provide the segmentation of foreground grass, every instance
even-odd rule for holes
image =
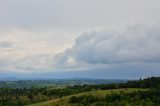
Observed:
[[[99,97],[105,97],[106,94],[110,94],[112,92],[119,93],[121,91],[125,91],[123,92],[129,93],[134,91],[143,90],[147,90],[145,89],[132,88],[128,88],[126,89],[118,89],[106,90],[102,90],[87,92],[81,93],[73,95],[67,96],[60,98],[47,101],[34,104],[28,105],[26,106],[53,106],[57,105],[64,106],[71,106],[71,104],[69,104],[69,101],[70,97],[75,96],[90,95],[96,96]]]

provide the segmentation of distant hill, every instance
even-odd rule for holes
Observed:
[[[15,77],[2,77],[1,76],[0,81],[16,81],[21,80],[19,78]]]
[[[110,79],[85,79],[81,78],[75,79],[57,79],[41,80],[18,80],[18,78],[14,77],[9,77],[4,80],[6,81],[2,80],[4,81],[0,81],[0,88],[6,87],[13,88],[24,88],[39,87],[46,87],[44,86],[48,87],[52,86],[56,87],[63,86],[67,86],[82,85],[97,85],[104,84],[119,83],[124,83],[128,81],[126,80]]]

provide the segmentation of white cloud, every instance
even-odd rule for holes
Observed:
[[[18,31],[1,34],[0,47],[0,70],[1,72],[5,71],[9,71],[26,73],[33,73],[42,72],[45,70],[49,71],[59,69],[65,69],[67,70],[72,68],[72,70],[83,69],[83,70],[92,68],[103,67],[116,67],[122,64],[129,64],[133,63],[136,64],[155,63],[159,63],[160,59],[160,46],[159,48],[160,42],[160,24],[154,24],[150,25],[129,25],[125,28],[122,28],[114,30],[102,30],[86,32],[81,35],[75,40],[75,44],[71,47],[70,40],[67,40],[67,37],[63,36],[57,36],[57,34],[50,34],[46,33],[46,35],[39,33],[35,33],[21,30],[20,32]],[[64,39],[61,38],[66,38],[66,42]],[[35,35],[30,37],[29,35]],[[66,48],[70,48],[66,50]],[[62,53],[57,53],[60,52]]]
[[[39,72],[39,70],[50,70],[58,68],[68,68],[68,67],[85,69],[92,65],[92,67],[100,64],[107,65],[115,64],[119,63],[138,62],[155,62],[159,61],[159,49],[157,45],[159,45],[159,27],[157,26],[154,27],[138,26],[131,27],[126,29],[126,31],[119,31],[114,32],[106,30],[107,31],[94,31],[85,33],[76,40],[74,46],[64,52],[61,52],[65,49],[71,47],[75,39],[79,33],[90,30],[97,29],[114,27],[119,28],[122,24],[131,23],[148,23],[157,22],[160,18],[160,0],[132,0],[134,1],[122,0],[119,1],[115,0],[81,0],[77,1],[73,0],[30,0],[26,1],[18,0],[3,0],[5,1],[0,0],[0,72],[8,71],[21,72]],[[53,63],[53,67],[49,65]],[[151,34],[154,36],[147,36]],[[56,54],[60,52],[63,53]],[[52,57],[54,56],[54,60]],[[57,54],[56,56],[53,55]]]
[[[36,72],[37,73],[46,70],[51,70],[53,66],[49,65],[52,63],[52,57],[57,53],[64,50],[72,45],[72,43],[70,37],[68,37],[68,38],[60,33],[56,33],[53,31],[47,31],[44,33],[43,31],[39,31],[39,32],[22,29],[11,29],[13,30],[3,31],[1,29],[0,34],[0,38],[1,36],[0,43],[0,72],[9,72],[32,73]],[[60,38],[65,38],[63,39]]]
[[[130,1],[126,0],[100,0],[102,1],[96,0],[68,0],[70,1],[62,0],[26,0],[28,1],[16,0],[13,1],[9,0],[4,0],[6,1],[1,0],[0,3],[0,27],[1,29],[8,28],[24,28],[33,30],[38,29],[42,30],[51,29],[61,29],[65,30],[68,29],[72,31],[72,32],[76,30],[84,30],[93,28],[96,26],[108,27],[108,25],[115,24],[115,25],[119,24],[127,23],[131,21],[136,22],[140,22],[157,21],[160,17],[159,11],[160,9],[160,1],[158,0],[134,0]]]

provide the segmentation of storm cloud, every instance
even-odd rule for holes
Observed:
[[[93,31],[84,33],[77,38],[75,43],[72,48],[68,49],[62,53],[60,53],[54,56],[54,66],[63,67],[78,67],[81,65],[91,65],[104,64],[108,64],[139,63],[151,63],[160,62],[160,24],[153,24],[151,25],[128,25],[125,29],[118,31],[120,30],[116,30],[108,31],[110,30],[97,31]]]

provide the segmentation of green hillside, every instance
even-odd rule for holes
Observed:
[[[84,106],[159,106],[160,102],[160,77],[151,77],[151,78],[129,81],[125,83],[119,83],[91,85],[80,85],[60,87],[54,88],[56,87],[33,87],[28,89],[24,88],[25,89],[15,88],[0,88],[0,106],[26,106],[24,105],[33,106]]]
[[[104,97],[108,94],[114,93],[118,93],[122,92],[129,93],[136,91],[145,91],[148,89],[142,89],[132,88],[129,88],[125,89],[120,89],[106,90],[101,90],[88,92],[77,94],[64,97],[57,99],[55,99],[47,101],[34,104],[30,105],[26,105],[29,106],[70,106],[74,104],[69,103],[70,98],[74,96],[78,97],[81,96],[86,95],[90,95],[98,97]]]

